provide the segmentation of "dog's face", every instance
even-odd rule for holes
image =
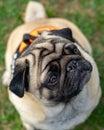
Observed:
[[[28,91],[30,92],[42,101],[53,103],[65,102],[65,103],[70,101],[72,97],[78,95],[83,88],[85,84],[89,81],[92,69],[92,65],[86,59],[83,55],[81,51],[82,48],[78,45],[76,45],[74,40],[72,36],[72,33],[70,29],[61,29],[63,30],[51,31],[46,31],[41,33],[39,38],[38,38],[32,43],[28,49],[23,52],[21,56],[17,59],[15,68],[13,78],[10,84],[10,90],[18,96],[21,97],[25,96],[24,95],[24,91]]]

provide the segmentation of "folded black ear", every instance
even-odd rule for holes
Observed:
[[[51,34],[63,37],[67,39],[73,41],[71,42],[75,42],[75,41],[72,35],[72,30],[69,28],[62,28],[64,29],[57,30],[53,30],[52,29]]]
[[[23,66],[19,65],[16,65],[14,72],[13,78],[10,84],[9,89],[15,94],[20,97],[23,97],[24,95],[24,91],[26,88],[26,92],[28,90],[29,86],[28,80],[29,76],[28,77],[29,73],[28,75],[29,71],[29,66],[27,65]]]

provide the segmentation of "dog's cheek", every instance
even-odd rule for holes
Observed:
[[[46,100],[51,101],[56,97],[57,93],[56,89],[55,91],[50,90],[46,88],[41,88],[40,93],[40,97],[43,98],[43,96]]]

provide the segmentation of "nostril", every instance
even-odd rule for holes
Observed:
[[[74,60],[72,62],[75,66],[77,62],[78,61]]]
[[[73,60],[69,62],[67,66],[67,71],[70,71],[78,67],[78,61],[77,60]]]
[[[72,66],[68,65],[67,66],[67,71],[71,71],[73,69]]]
[[[72,63],[73,67],[77,67],[79,65],[78,60],[73,60]]]

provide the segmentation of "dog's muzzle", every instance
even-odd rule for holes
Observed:
[[[68,73],[69,72],[75,70],[82,71],[80,72],[86,71],[91,72],[92,70],[92,65],[87,61],[83,59],[75,59],[73,60],[72,60],[68,63],[67,68]]]

